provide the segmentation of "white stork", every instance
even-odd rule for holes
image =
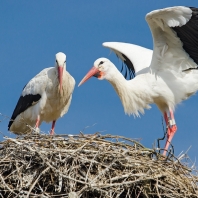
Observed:
[[[75,80],[66,70],[66,56],[63,52],[56,53],[56,60],[55,67],[51,67],[43,69],[42,71],[29,81],[27,85],[24,88],[16,106],[13,113],[10,121],[8,125],[8,129],[18,135],[23,134],[30,133],[33,126],[35,129],[38,133],[40,124],[44,121],[47,122],[52,122],[50,134],[54,134],[55,123],[58,118],[63,116],[68,110],[70,105],[75,84]]]
[[[139,116],[139,112],[143,114],[145,109],[149,109],[150,108],[149,104],[155,103],[163,114],[167,127],[167,139],[163,154],[165,155],[171,141],[177,129],[176,123],[174,117],[175,106],[195,93],[198,89],[198,9],[190,7],[178,6],[152,11],[146,15],[146,20],[148,23],[153,36],[154,48],[152,55],[152,51],[138,46],[128,44],[111,42],[102,44],[112,49],[126,64],[131,73],[137,76],[133,79],[127,81],[117,69],[112,62],[105,58],[100,58],[95,61],[93,67],[82,80],[79,85],[83,83],[92,76],[94,76],[101,80],[104,79],[108,80],[114,88],[119,96],[124,107],[125,113]]]

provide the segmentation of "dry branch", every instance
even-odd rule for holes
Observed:
[[[0,142],[0,197],[66,197],[70,198],[81,197],[83,198],[88,197],[122,197],[155,198],[159,197],[164,198],[175,197],[182,198],[187,197],[191,198],[198,197],[198,188],[197,184],[198,178],[193,174],[191,169],[172,156],[166,159],[153,149],[148,149],[136,141],[122,137],[109,135],[103,136],[97,134],[91,135],[86,135],[80,134],[75,136],[67,135],[57,135],[53,136],[45,135],[32,135],[16,138],[6,138],[4,142]]]

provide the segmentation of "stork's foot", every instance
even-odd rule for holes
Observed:
[[[56,120],[55,119],[52,123],[51,132],[50,130],[50,135],[54,135],[54,132]]]
[[[177,126],[175,125],[173,125],[167,128],[167,139],[164,150],[163,155],[166,156],[166,151],[167,153],[168,149],[173,137],[177,130]]]
[[[50,135],[54,135],[54,130],[52,129],[51,128]]]
[[[40,133],[40,129],[38,127],[34,127],[32,130],[32,133],[35,134],[39,134]]]

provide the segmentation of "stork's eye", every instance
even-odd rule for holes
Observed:
[[[104,61],[102,61],[98,64],[100,65],[104,63]]]
[[[58,63],[57,59],[56,62],[57,63]]]
[[[66,63],[66,59],[65,62],[63,63]]]

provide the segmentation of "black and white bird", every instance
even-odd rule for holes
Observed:
[[[66,54],[60,52],[55,55],[56,60],[55,67],[50,67],[44,69],[28,82],[28,83],[24,88],[16,106],[13,113],[7,129],[18,135],[22,134],[26,134],[31,132],[33,127],[38,133],[40,124],[44,121],[47,122],[52,122],[50,134],[54,134],[55,123],[58,118],[63,116],[68,111],[72,98],[72,94],[74,89],[75,83],[74,79],[66,70]]]
[[[198,8],[179,6],[152,11],[146,15],[146,21],[147,21],[153,36],[154,49],[153,51],[133,45],[122,43],[109,42],[102,45],[113,50],[126,64],[132,77],[134,73],[135,78],[127,81],[117,69],[114,64],[105,58],[100,58],[95,61],[93,67],[82,80],[79,85],[83,83],[91,77],[94,76],[101,80],[104,79],[108,80],[112,85],[119,96],[124,107],[125,113],[139,116],[139,112],[143,114],[145,109],[149,109],[151,103],[155,103],[163,114],[167,127],[167,139],[163,154],[165,155],[171,141],[177,129],[176,123],[174,117],[175,106],[188,98],[192,95],[197,92],[198,88]]]

